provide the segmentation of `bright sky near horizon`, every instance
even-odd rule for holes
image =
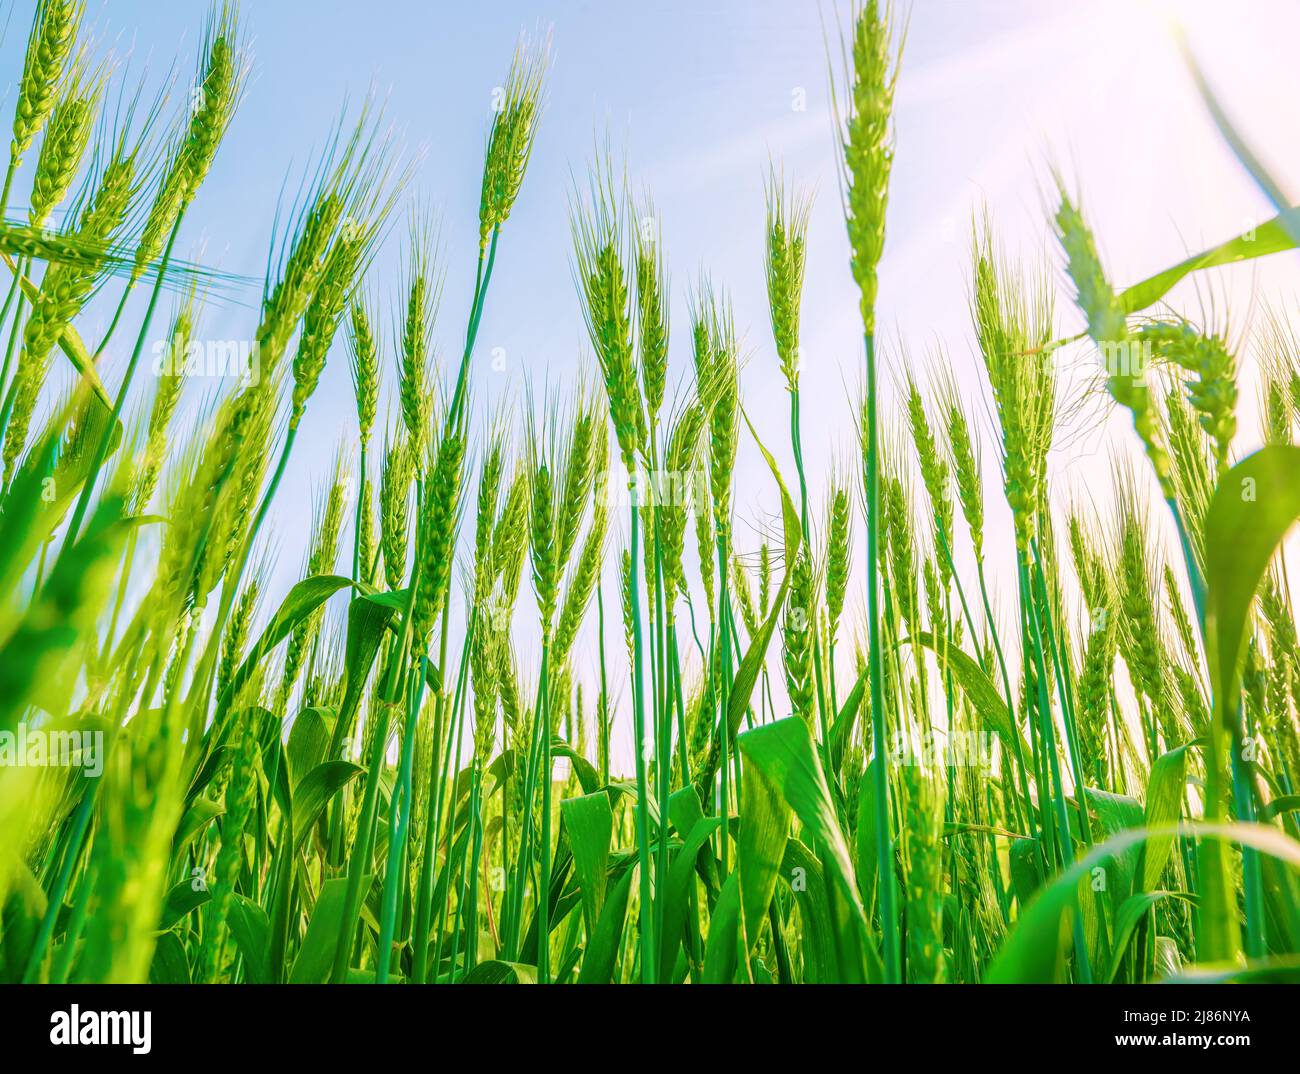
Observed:
[[[651,192],[662,222],[673,286],[672,386],[689,371],[687,298],[702,270],[731,295],[746,357],[741,383],[745,407],[790,477],[786,401],[770,338],[763,278],[763,181],[770,160],[815,194],[803,320],[805,448],[815,498],[833,464],[851,465],[862,340],[839,203],[828,91],[826,40],[836,42],[848,5],[784,0],[630,3],[559,0],[481,4],[264,0],[241,5],[255,60],[249,90],[179,243],[186,256],[261,281],[278,205],[320,151],[343,106],[376,89],[408,152],[423,152],[412,194],[437,214],[446,281],[436,334],[444,361],[453,364],[473,284],[480,168],[491,102],[521,30],[552,34],[546,112],[521,197],[505,233],[479,339],[474,388],[480,415],[522,395],[523,379],[568,390],[590,353],[571,276],[567,199],[598,141],[608,135],[636,187]],[[983,391],[966,309],[969,220],[986,203],[1009,248],[1059,264],[1048,226],[1052,163],[1080,193],[1114,282],[1130,283],[1273,215],[1208,121],[1167,29],[1173,10],[1233,118],[1292,193],[1300,174],[1286,150],[1300,143],[1295,101],[1300,85],[1292,44],[1300,35],[1300,5],[1275,0],[1155,2],[1129,0],[914,0],[896,101],[897,148],[878,310],[889,357],[896,364],[901,340],[925,379],[928,353],[941,341],[965,393]],[[277,594],[301,568],[313,495],[328,479],[329,460],[355,423],[345,350],[339,345],[314,398],[272,520],[278,539]],[[188,85],[207,0],[91,0],[88,12],[102,46],[128,56],[124,70],[158,85],[171,68]],[[1286,255],[1220,275],[1200,293],[1231,304],[1235,329],[1248,319],[1249,285],[1293,306],[1300,259]],[[1082,415],[1053,455],[1053,473],[1085,495],[1111,477],[1094,419]],[[741,456],[737,538],[751,552],[777,505],[758,453],[747,445]],[[201,334],[220,340],[251,335],[259,291],[252,287],[239,303],[208,303]],[[404,218],[399,219],[375,271],[386,313],[393,308]],[[31,5],[16,4],[1,48],[6,71],[18,71]],[[112,384],[131,344],[117,335],[106,372]],[[1056,304],[1063,331],[1078,328],[1065,287]],[[987,439],[983,457],[994,502],[997,454]]]

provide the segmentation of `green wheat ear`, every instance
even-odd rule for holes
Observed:
[[[895,48],[891,5],[870,1],[855,8],[849,39],[841,42],[847,84],[838,90],[832,83],[832,101],[840,133],[841,148],[840,179],[852,257],[852,272],[860,293],[860,309],[867,337],[875,335],[875,309],[878,286],[878,265],[884,249],[887,200],[894,153],[892,127],[893,100],[901,48]]]
[[[494,572],[501,576],[507,589],[517,585],[519,572],[522,566],[522,553],[526,546],[530,505],[530,480],[528,468],[521,460],[515,466],[500,515],[493,530],[492,543],[492,558]]]
[[[378,540],[376,531],[373,504],[375,494],[372,480],[368,475],[362,482],[360,490],[359,517],[360,523],[357,537],[360,580],[369,585],[375,584],[378,561]]]
[[[715,593],[716,571],[716,547],[711,496],[700,496],[694,502],[694,514],[697,562],[710,623],[716,623],[716,598]]]
[[[664,567],[665,607],[671,617],[677,595],[688,592],[688,583],[683,566],[686,523],[692,507],[699,509],[702,505],[696,503],[700,456],[701,438],[706,419],[705,410],[697,399],[685,406],[669,429],[666,462],[667,473],[682,495],[669,497],[657,510]]]
[[[909,369],[906,374],[906,416],[924,485],[930,501],[933,519],[938,540],[951,547],[954,511],[950,488],[951,475],[947,460],[942,456],[918,385]],[[946,589],[952,570],[946,557],[941,557],[939,570]]]
[[[498,418],[493,421],[488,433],[487,444],[479,474],[479,487],[475,510],[473,590],[474,605],[480,614],[487,614],[487,606],[498,574],[493,557],[493,532],[501,502],[507,444],[505,422]]]
[[[138,513],[143,513],[153,496],[165,456],[169,427],[185,383],[185,357],[195,326],[195,293],[192,288],[175,309],[166,340],[166,352],[170,357],[169,368],[163,369],[156,379],[157,383],[148,421],[146,446],[138,473],[133,502]]]
[[[973,284],[971,292],[972,317],[1001,432],[1004,461],[1004,492],[1012,511],[1018,551],[1025,558],[1035,537],[1046,492],[1046,461],[1056,424],[1056,375],[1052,348],[1053,318],[1052,291],[1042,267],[1025,270],[1005,259],[995,238],[987,212],[973,225]]]
[[[138,186],[135,159],[139,147],[131,147],[123,134],[117,141],[107,164],[94,170],[87,184],[86,196],[77,200],[81,210],[67,240],[79,253],[75,259],[50,263],[34,301],[31,315],[22,329],[22,345],[11,390],[13,404],[4,433],[3,463],[6,476],[11,476],[14,466],[25,445],[31,421],[49,370],[52,349],[98,286],[108,258],[108,245],[123,227]]]
[[[620,593],[624,632],[624,639],[629,657],[632,660],[635,650],[635,624],[633,612],[632,583],[631,573],[632,565],[630,551],[625,547],[621,552],[619,562]]]
[[[900,812],[903,818],[900,836],[905,911],[907,916],[907,968],[909,981],[916,983],[940,983],[946,978],[946,960],[944,954],[944,840],[944,784],[942,778],[914,758],[907,758],[901,765],[900,794]]]
[[[376,417],[380,387],[379,354],[381,345],[376,333],[376,318],[373,306],[365,297],[355,295],[351,301],[348,324],[348,337],[350,363],[362,450],[368,446]]]
[[[826,594],[830,638],[834,641],[844,606],[850,572],[852,540],[852,511],[848,489],[841,484],[831,489],[827,509],[829,523],[827,533],[826,568]],[[767,605],[767,544],[762,547],[763,582],[761,603],[765,614]]]
[[[779,361],[789,392],[797,392],[800,366],[799,343],[800,317],[807,247],[807,232],[811,201],[810,196],[788,189],[773,167],[769,172],[766,188],[767,214],[765,266],[770,317]]]
[[[419,555],[416,600],[413,616],[416,651],[423,651],[432,630],[433,623],[447,602],[461,502],[462,476],[467,440],[467,412],[463,410],[457,424],[445,429],[426,467],[427,480],[423,502],[423,515],[419,522]]]
[[[202,50],[199,77],[191,96],[189,125],[178,162],[179,197],[182,210],[194,197],[209,171],[241,97],[248,73],[249,61],[239,33],[236,4],[223,0],[220,8],[214,8],[208,19]]]
[[[1109,715],[1109,696],[1116,652],[1116,630],[1113,617],[1106,617],[1101,625],[1093,628],[1086,643],[1078,685],[1078,719],[1080,734],[1081,761],[1085,772],[1098,773],[1105,757],[1105,740]]]
[[[336,240],[327,260],[325,269],[305,312],[297,349],[292,366],[294,385],[291,402],[290,429],[297,428],[325,367],[327,357],[348,302],[363,267],[371,244],[377,232],[377,221],[346,228]]]
[[[976,563],[982,568],[984,557],[984,499],[981,472],[979,442],[976,438],[962,397],[945,356],[940,352],[940,374],[937,380],[936,390],[941,418],[948,431],[947,445],[957,499],[971,537]]]
[[[786,683],[793,715],[799,717],[812,730],[815,718],[812,637],[815,600],[812,566],[806,548],[801,548],[792,570],[792,579],[782,623],[783,643],[783,661]]]
[[[1149,544],[1147,517],[1131,471],[1121,470],[1116,475],[1117,513],[1113,555],[1120,649],[1137,688],[1150,701],[1157,718],[1171,715],[1166,705],[1164,648],[1158,616],[1157,574],[1153,569]]]
[[[1058,175],[1059,206],[1055,218],[1057,237],[1066,256],[1066,271],[1075,288],[1077,305],[1086,317],[1088,334],[1103,352],[1103,358],[1114,365],[1107,373],[1106,385],[1115,401],[1130,411],[1134,425],[1166,498],[1173,499],[1175,493],[1171,479],[1168,449],[1159,436],[1158,421],[1144,369],[1139,366],[1125,367],[1122,358],[1129,356],[1130,335],[1125,314],[1105,275],[1092,233]]]
[[[738,603],[741,614],[741,619],[747,632],[752,636],[757,632],[758,619],[749,580],[749,573],[739,555],[732,555],[729,578],[732,589],[731,594]]]
[[[557,495],[552,467],[554,460],[548,456],[557,433],[553,420],[546,430],[533,429],[529,437],[528,462],[530,489],[529,544],[533,584],[544,637],[550,639],[558,597],[560,568],[556,540]]]
[[[495,737],[497,708],[500,689],[499,669],[500,665],[499,650],[504,646],[497,632],[493,630],[488,619],[484,618],[476,621],[469,654],[474,709],[473,754],[476,765],[481,767],[489,761]]]
[[[346,137],[339,131],[318,167],[318,176],[305,199],[304,207],[290,230],[282,257],[269,272],[256,341],[264,376],[276,370],[294,332],[325,275],[336,240],[354,240],[358,231],[370,242],[379,231],[404,183],[403,177],[392,177],[390,143],[377,135],[378,120],[367,105]]]
[[[400,410],[415,461],[422,466],[431,431],[433,399],[431,380],[432,335],[441,293],[441,275],[435,265],[436,231],[430,218],[413,213],[410,220],[409,246],[404,289],[404,304],[399,323],[400,349],[398,353]]]
[[[1195,410],[1212,447],[1217,478],[1227,467],[1233,439],[1236,433],[1237,377],[1236,360],[1223,335],[1200,332],[1186,321],[1176,323],[1154,322],[1141,326],[1133,332],[1133,339],[1150,346],[1153,360],[1159,359],[1195,377],[1186,387],[1187,399]]]
[[[612,163],[607,156],[592,169],[587,199],[574,192],[570,212],[574,254],[574,272],[587,328],[603,378],[611,418],[623,463],[631,481],[635,477],[638,459],[646,452],[647,419],[639,387],[632,341],[632,299],[630,295],[628,264],[631,258],[626,197],[614,174]]]
[[[38,157],[32,187],[29,223],[34,228],[42,228],[67,193],[81,165],[90,140],[105,82],[103,71],[90,72],[83,61],[77,61],[74,65],[52,110]]]
[[[38,0],[35,14],[27,45],[16,106],[10,155],[12,172],[18,165],[44,125],[54,106],[59,86],[63,80],[65,67],[72,53],[85,8],[83,0]]]
[[[380,482],[380,544],[383,554],[385,580],[389,591],[401,590],[406,573],[410,514],[410,492],[413,475],[412,446],[405,438],[398,438],[390,441],[386,447]]]
[[[1179,510],[1185,516],[1189,539],[1199,563],[1203,556],[1203,524],[1217,481],[1216,463],[1202,424],[1197,421],[1191,405],[1179,384],[1165,390],[1163,421],[1158,425],[1161,440],[1169,445],[1171,480],[1176,493]]]
[[[1265,301],[1262,322],[1253,339],[1254,350],[1261,366],[1260,405],[1266,443],[1285,444],[1293,442],[1293,426],[1300,408],[1300,344],[1290,318],[1282,308]]]
[[[550,41],[548,36],[533,46],[523,39],[517,46],[505,84],[494,93],[494,115],[488,136],[481,187],[479,218],[480,249],[485,251],[492,236],[508,219],[518,197],[531,155],[543,107],[543,91],[549,56]]]
[[[209,13],[202,40],[195,80],[184,95],[182,120],[171,136],[158,184],[135,250],[131,278],[132,285],[161,254],[174,227],[196,197],[236,111],[247,80],[250,58],[240,37],[236,6],[224,0]]]
[[[706,287],[701,298],[701,311],[696,314],[705,320],[709,358],[707,382],[701,389],[701,397],[709,401],[709,471],[713,505],[715,533],[725,555],[730,547],[732,506],[732,483],[738,446],[740,401],[739,392],[738,345],[729,300],[715,297]]]
[[[556,484],[555,553],[557,571],[561,577],[567,569],[597,477],[598,439],[605,429],[603,416],[597,408],[598,402],[581,386],[567,421],[568,435],[554,475]]]
[[[340,449],[336,454],[330,484],[323,500],[319,498],[314,508],[309,549],[303,577],[333,574],[337,563],[343,522],[346,512],[349,478],[344,452]],[[291,630],[285,656],[285,666],[281,681],[277,708],[283,712],[304,667],[304,661],[320,631],[324,610],[318,610],[298,623]]]
[[[267,568],[263,563],[253,570],[251,576],[242,589],[235,603],[222,643],[222,653],[217,676],[217,691],[219,697],[231,684],[236,669],[244,657],[253,622],[258,613],[259,603],[265,589]]]
[[[137,150],[122,133],[117,140],[106,164],[92,173],[74,226],[67,237],[70,245],[78,251],[78,258],[51,263],[43,278],[30,315],[22,330],[22,347],[11,391],[14,400],[4,435],[3,462],[6,479],[12,475],[13,468],[24,447],[31,420],[48,374],[52,349],[92,295],[107,263],[109,246],[125,224],[140,183],[136,163]],[[53,189],[64,180],[50,179],[44,188],[46,197],[62,199]],[[61,121],[55,118],[46,146]],[[38,161],[38,181],[42,168]]]
[[[651,429],[656,425],[666,392],[668,359],[670,286],[662,239],[662,228],[648,197],[639,210],[634,231],[637,329],[641,371],[646,411]]]
[[[599,578],[604,556],[608,522],[608,514],[603,501],[598,497],[595,502],[589,528],[563,600],[555,632],[554,661],[557,667],[564,666]],[[607,460],[607,449],[600,449],[600,459]]]
[[[203,980],[221,980],[226,974],[225,957],[227,938],[226,920],[235,894],[235,886],[243,864],[244,833],[253,817],[257,796],[259,777],[257,714],[262,710],[254,708],[245,712],[236,722],[230,737],[233,758],[230,779],[225,796],[225,823],[222,828],[213,884],[213,911],[210,930],[205,933],[201,953]]]

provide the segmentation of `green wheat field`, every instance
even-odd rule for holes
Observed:
[[[857,422],[826,496],[809,497],[801,431],[800,324],[810,201],[772,166],[764,231],[771,334],[739,340],[724,280],[689,284],[689,323],[668,325],[673,291],[657,225],[610,148],[579,174],[570,206],[572,275],[594,362],[585,382],[534,376],[518,407],[488,406],[475,340],[512,219],[536,141],[546,137],[547,42],[522,38],[485,129],[477,251],[448,251],[452,272],[477,256],[473,300],[451,360],[435,363],[431,342],[444,259],[376,105],[353,107],[278,218],[264,285],[252,305],[222,304],[232,279],[172,249],[239,109],[266,107],[248,81],[250,29],[230,2],[214,7],[168,98],[119,92],[78,0],[39,0],[10,97],[16,104],[0,213],[0,399],[0,980],[12,982],[307,983],[1104,983],[1300,980],[1300,652],[1283,540],[1300,513],[1300,350],[1280,312],[1239,341],[1164,302],[1174,285],[1250,257],[1295,257],[1300,219],[1200,83],[1203,100],[1244,169],[1277,204],[1270,222],[1125,288],[1107,274],[1074,184],[1057,179],[1048,196],[1056,242],[1027,264],[1006,255],[990,213],[969,225],[968,299],[985,397],[969,398],[946,367],[913,373],[894,347],[877,348],[877,293],[894,153],[893,92],[907,76],[904,15],[870,1],[837,13],[826,28],[840,186],[863,337],[844,380],[861,385]],[[323,458],[307,558],[296,584],[273,588],[269,554],[287,460],[315,448],[297,434],[329,357],[350,364],[356,404],[347,457]],[[1047,456],[1058,430],[1058,347],[1086,349],[1096,398],[1125,420],[1122,450],[1089,479],[1115,488],[1093,509],[1049,486]],[[247,376],[212,377],[201,319],[245,320]],[[737,452],[764,458],[769,537],[736,524]],[[746,384],[765,380],[788,394],[789,427],[755,428],[745,409]],[[1260,428],[1237,427],[1242,356],[1258,362]],[[404,251],[392,277],[374,267],[388,242]],[[116,315],[91,338],[91,300]],[[670,387],[669,349],[692,375]],[[130,359],[100,378],[108,346]]]

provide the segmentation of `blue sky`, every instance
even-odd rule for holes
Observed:
[[[837,192],[824,34],[835,40],[847,7],[809,2],[429,3],[412,0],[260,0],[241,8],[255,60],[247,96],[188,220],[179,246],[188,257],[261,279],[286,176],[295,182],[320,150],[344,103],[378,91],[408,153],[424,154],[411,192],[440,219],[446,283],[436,332],[441,355],[452,364],[473,285],[479,177],[491,101],[521,30],[552,34],[546,112],[520,200],[507,226],[480,335],[474,389],[480,413],[521,394],[523,380],[569,388],[589,351],[569,269],[568,195],[601,137],[626,156],[633,185],[650,191],[660,214],[673,281],[672,384],[689,369],[687,294],[703,270],[732,296],[746,356],[742,386],[746,408],[791,477],[785,396],[770,340],[763,281],[763,178],[770,159],[783,165],[787,178],[815,191],[803,331],[806,453],[815,497],[832,462],[850,462],[862,345]],[[972,212],[986,202],[1011,248],[1045,257],[1059,279],[1049,236],[1048,164],[1057,163],[1082,194],[1114,279],[1129,283],[1271,215],[1207,122],[1165,29],[1163,9],[1176,6],[1196,49],[1241,125],[1286,182],[1286,147],[1298,145],[1293,54],[1300,12],[1283,2],[1154,4],[1133,0],[918,0],[913,4],[896,110],[897,145],[879,309],[894,381],[901,339],[925,379],[925,355],[942,340],[959,382],[973,397],[981,385],[965,310],[967,239]],[[354,422],[346,355],[340,345],[311,404],[274,518],[283,586],[300,570],[313,490],[326,480],[329,459]],[[201,0],[91,0],[88,11],[103,46],[128,56],[127,71],[157,83],[176,61],[179,81],[188,85],[207,4]],[[1110,471],[1098,451],[1104,432],[1090,404],[1054,454],[1053,469],[1086,491]],[[742,450],[737,534],[750,551],[776,505],[756,451]],[[1225,275],[1221,288],[1245,316],[1244,288],[1253,281],[1294,302],[1295,263],[1276,261]],[[256,288],[239,302],[209,303],[202,332],[213,339],[246,338],[256,323]],[[373,285],[391,311],[402,219],[377,263]],[[17,5],[2,46],[6,70],[17,71],[31,9]],[[107,359],[111,384],[130,344],[123,332]],[[1064,328],[1075,326],[1064,289],[1057,306]],[[990,483],[998,481],[991,441],[984,450]],[[489,369],[491,354],[504,355],[504,373]]]

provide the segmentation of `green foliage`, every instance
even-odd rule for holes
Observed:
[[[968,296],[986,399],[937,345],[932,381],[917,377],[900,347],[897,399],[876,366],[876,311],[891,169],[898,46],[891,13],[875,1],[853,5],[835,90],[846,219],[865,344],[859,484],[839,472],[810,498],[800,423],[800,315],[812,237],[808,202],[772,175],[762,235],[773,361],[750,364],[725,291],[704,278],[692,295],[689,365],[677,370],[667,252],[648,196],[634,198],[606,150],[571,205],[574,282],[600,376],[522,416],[480,414],[473,354],[501,237],[522,192],[542,109],[547,46],[518,48],[487,128],[473,294],[460,363],[444,374],[433,351],[443,252],[418,211],[397,280],[375,258],[407,179],[369,109],[326,148],[281,235],[253,323],[262,376],[189,409],[190,376],[173,367],[142,391],[136,352],[111,393],[82,337],[91,295],[117,291],[116,327],[137,315],[131,289],[152,286],[140,341],[164,286],[181,291],[164,338],[176,353],[240,309],[211,303],[222,277],[170,254],[243,96],[249,63],[234,5],[217,3],[201,36],[195,96],[164,138],[149,136],[164,112],[126,110],[110,133],[93,122],[114,70],[78,41],[81,3],[40,0],[19,78],[8,189],[26,153],[36,154],[27,222],[0,224],[0,254],[14,281],[0,320],[12,359],[0,374],[0,980],[37,982],[784,983],[1267,980],[1293,975],[1300,953],[1300,656],[1282,549],[1300,512],[1300,359],[1281,313],[1265,327],[1259,451],[1239,413],[1241,343],[1170,308],[1138,316],[1192,272],[1293,248],[1293,212],[1123,290],[1112,285],[1078,201],[1064,191],[1052,221],[1090,348],[1151,347],[1152,369],[1105,368],[1097,385],[1133,418],[1133,442],[1116,450],[1115,488],[1064,489],[1048,457],[1058,443],[1055,288],[1050,272],[1005,255],[987,213],[974,228]],[[290,532],[280,482],[330,360],[347,344],[358,420],[330,461],[299,578],[276,591],[268,564]],[[758,376],[790,394],[790,486],[775,441],[751,423],[744,391]],[[1266,193],[1272,186],[1211,104],[1225,135]],[[61,351],[78,380],[65,394],[52,370]],[[994,539],[1009,516],[1014,551]]]

